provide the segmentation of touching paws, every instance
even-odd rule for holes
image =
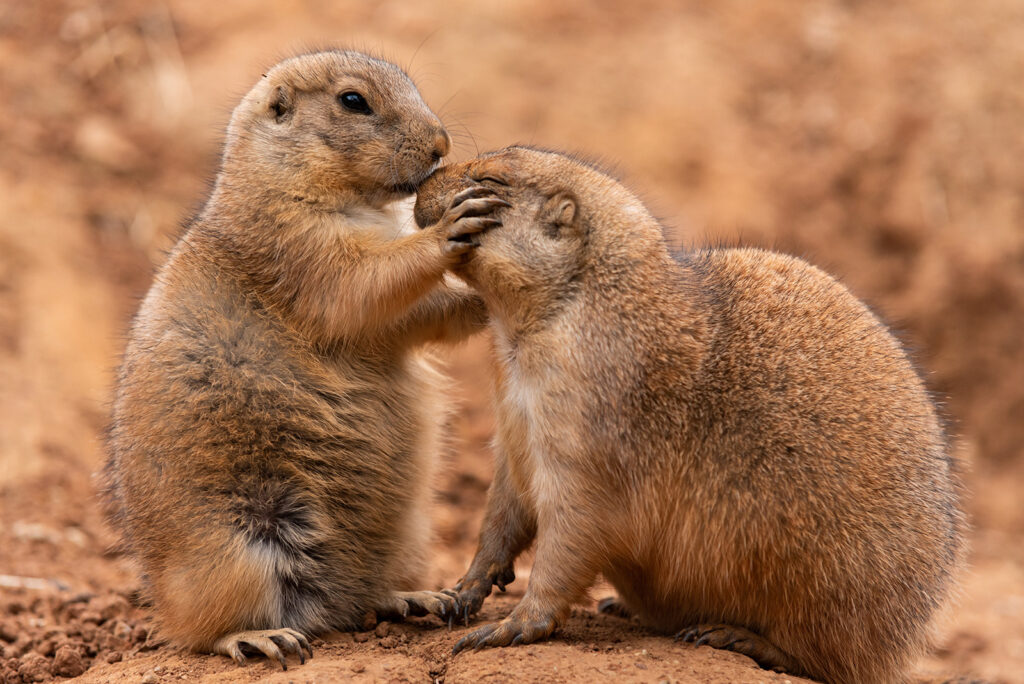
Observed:
[[[443,235],[442,251],[445,256],[455,258],[468,252],[477,245],[475,236],[484,231],[501,225],[501,221],[490,215],[498,209],[512,206],[506,201],[494,196],[494,190],[482,185],[476,185],[460,192],[453,197],[451,203],[436,225]]]

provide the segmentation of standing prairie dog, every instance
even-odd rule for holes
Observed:
[[[399,222],[393,202],[411,194],[449,150],[449,136],[407,76],[394,65],[356,52],[331,51],[290,58],[271,69],[234,109],[213,194],[162,266],[132,326],[116,393],[104,483],[109,515],[140,568],[159,633],[178,645],[228,655],[244,664],[244,650],[261,652],[286,664],[283,653],[309,651],[306,636],[323,630],[353,628],[367,612],[450,615],[455,600],[438,592],[411,592],[424,568],[432,465],[439,445],[443,379],[416,349],[426,340],[458,340],[486,324],[485,311],[477,296],[442,285],[442,276],[470,246],[461,238],[495,223],[484,215],[501,200],[470,198],[427,232]]]
[[[430,231],[444,216],[453,193],[492,192],[513,205],[495,214],[503,226],[470,237],[476,248],[456,272],[479,291],[491,313],[498,370],[496,469],[475,559],[454,592],[467,614],[476,611],[493,587],[513,581],[513,560],[535,540],[536,554],[526,595],[507,618],[466,635],[454,649],[526,643],[551,635],[601,572],[616,589],[624,607],[654,629],[747,654],[763,665],[832,682],[898,682],[926,643],[930,620],[949,595],[965,543],[953,463],[933,405],[900,345],[870,311],[834,279],[799,259],[754,249],[714,249],[670,257],[658,224],[637,198],[605,174],[565,156],[526,148],[511,148],[441,170],[419,188],[416,221]]]

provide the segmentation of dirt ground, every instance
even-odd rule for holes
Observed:
[[[448,657],[452,643],[464,632],[424,618],[317,641],[315,659],[284,672],[262,660],[240,670],[226,659],[182,653],[159,644],[130,598],[137,579],[125,561],[109,550],[114,539],[99,517],[90,477],[102,461],[102,433],[124,329],[178,225],[202,201],[230,109],[267,66],[296,50],[328,44],[370,49],[405,65],[456,138],[456,160],[516,141],[579,151],[613,166],[651,205],[681,245],[751,244],[794,252],[838,275],[901,333],[945,408],[965,474],[973,530],[971,555],[959,602],[941,621],[936,650],[918,664],[920,677],[1024,682],[1024,344],[1024,5],[1017,0],[980,0],[969,7],[952,0],[890,2],[695,1],[434,3],[304,0],[273,3],[54,0],[0,3],[0,497],[0,681],[37,681],[81,674],[87,681],[468,681],[784,682],[798,679],[759,670],[746,657],[672,642],[582,604],[559,636],[548,643]],[[478,340],[449,352],[461,402],[438,496],[432,587],[450,586],[468,565],[491,471],[488,443],[493,422],[484,388],[483,342]],[[528,560],[508,596],[486,603],[483,619],[503,616],[526,585]]]

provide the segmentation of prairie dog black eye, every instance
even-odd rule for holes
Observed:
[[[337,99],[344,108],[354,112],[368,115],[373,113],[366,99],[360,94],[354,91],[348,91],[339,95]]]

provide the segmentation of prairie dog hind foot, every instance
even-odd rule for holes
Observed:
[[[212,648],[214,653],[231,657],[241,666],[245,666],[247,662],[245,653],[252,655],[260,652],[269,659],[276,659],[281,665],[283,670],[288,670],[285,653],[299,655],[300,664],[305,664],[306,654],[312,659],[313,651],[306,637],[298,631],[288,628],[269,630],[256,630],[237,632],[226,635],[217,640]]]
[[[747,629],[724,624],[701,624],[692,626],[677,633],[674,639],[693,643],[697,646],[707,645],[717,649],[730,650],[748,656],[764,669],[800,675],[799,665],[787,654],[762,637]]]
[[[378,617],[420,617],[430,614],[450,623],[458,613],[459,603],[455,597],[447,593],[431,591],[414,591],[410,592],[392,592],[377,610]]]
[[[463,650],[470,648],[477,650],[487,647],[502,647],[511,645],[528,644],[545,639],[554,632],[559,624],[555,616],[543,610],[527,610],[520,605],[507,617],[499,622],[487,624],[475,630],[458,641],[453,648],[452,654],[456,655]]]
[[[597,609],[599,613],[629,620],[634,617],[634,613],[617,597],[613,596],[602,598],[597,604]]]

